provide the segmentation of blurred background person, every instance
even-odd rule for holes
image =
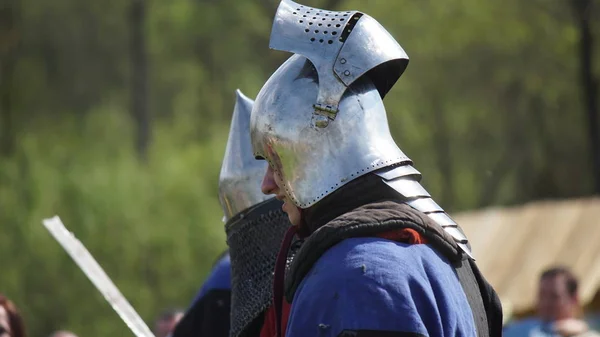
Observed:
[[[522,320],[508,325],[504,331],[504,336],[508,337],[567,336],[595,337],[600,335],[589,328],[586,322],[579,318],[581,312],[581,308],[579,300],[578,287],[579,282],[575,275],[566,267],[562,266],[556,266],[543,271],[539,279],[538,287],[537,310],[537,317]]]
[[[167,309],[162,312],[158,317],[155,322],[155,327],[154,331],[156,337],[167,337],[174,329],[177,324],[183,316],[184,311],[180,309]]]
[[[0,337],[27,337],[23,319],[14,303],[4,296],[5,295],[0,294]]]

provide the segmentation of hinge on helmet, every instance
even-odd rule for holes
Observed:
[[[323,128],[328,126],[330,120],[334,120],[336,116],[338,111],[337,107],[330,105],[322,104],[318,103],[312,105],[315,109],[315,116],[314,123],[316,127]]]

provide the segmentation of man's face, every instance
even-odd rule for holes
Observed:
[[[274,173],[274,172],[270,165],[269,165],[266,173],[263,179],[261,187],[262,192],[267,195],[274,194],[278,200],[285,201],[281,209],[287,214],[291,224],[297,227],[301,222],[301,212],[299,208],[289,199],[280,186],[283,186],[283,182],[281,180],[279,175]]]
[[[538,315],[542,320],[550,322],[574,317],[576,312],[578,301],[576,296],[571,296],[568,292],[564,275],[546,277],[540,280],[538,298],[538,303],[537,307],[538,311]]]
[[[159,320],[156,324],[156,337],[165,337],[174,330],[175,327],[181,318],[182,318],[183,314],[178,314],[170,318],[167,318]]]

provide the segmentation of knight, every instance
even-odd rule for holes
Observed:
[[[433,199],[420,183],[421,175],[409,157],[402,152],[391,135],[383,99],[407,68],[409,57],[391,34],[373,18],[359,11],[332,11],[305,6],[289,0],[282,0],[277,10],[270,37],[270,48],[293,54],[270,77],[260,91],[253,106],[250,129],[253,152],[256,158],[269,162],[262,184],[262,192],[280,199],[292,225],[285,237],[280,254],[285,255],[288,244],[295,235],[304,241],[287,271],[277,262],[274,289],[275,329],[277,337],[324,336],[502,336],[502,310],[497,294],[477,268],[468,240],[458,224]]]
[[[275,261],[285,232],[291,225],[286,215],[282,210],[282,202],[273,197],[261,193],[260,186],[267,164],[255,160],[252,154],[249,131],[250,116],[253,101],[238,91],[227,143],[219,179],[219,200],[223,210],[228,249],[218,260],[193,304],[175,330],[173,337],[224,336],[238,337],[247,336],[258,336],[272,301],[272,287]]]

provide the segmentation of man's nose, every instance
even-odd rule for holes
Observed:
[[[272,168],[269,165],[268,168],[263,179],[261,186],[261,190],[263,194],[267,195],[271,194],[275,194],[277,186],[274,179],[274,176]]]

